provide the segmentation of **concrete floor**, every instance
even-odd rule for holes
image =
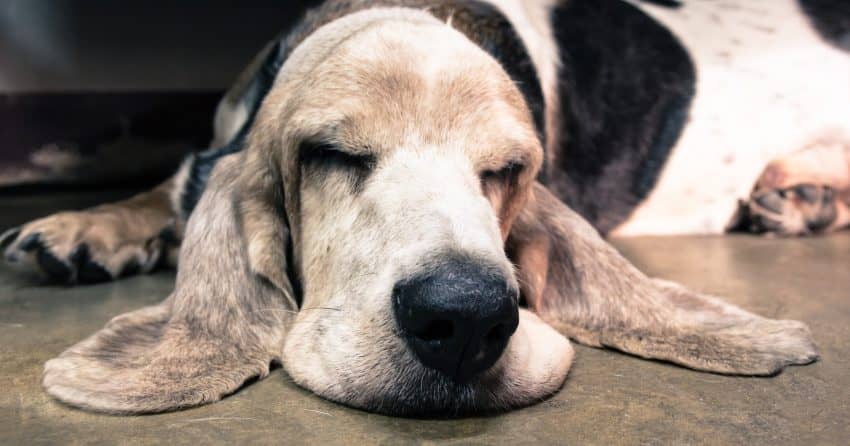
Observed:
[[[644,238],[615,241],[623,253],[649,274],[675,280],[702,291],[728,296],[730,301],[769,317],[798,319],[811,325],[822,356],[821,362],[805,367],[792,367],[775,378],[739,378],[700,373],[658,362],[642,360],[611,351],[577,347],[577,360],[561,393],[533,407],[498,416],[457,420],[411,420],[374,415],[329,403],[295,386],[281,369],[219,403],[182,412],[140,417],[117,417],[91,414],[64,406],[45,395],[39,384],[43,362],[99,328],[113,315],[154,303],[166,296],[173,286],[173,273],[164,272],[103,285],[72,288],[41,286],[0,268],[0,384],[0,444],[209,444],[214,443],[355,444],[444,443],[451,444],[530,443],[553,444],[848,444],[850,435],[850,233],[803,240],[770,240],[752,237],[682,238]],[[0,198],[0,229],[61,207],[80,207],[99,198],[75,195],[71,198]]]

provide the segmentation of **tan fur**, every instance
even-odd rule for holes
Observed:
[[[174,183],[169,180],[151,191],[140,194],[124,201],[102,205],[82,211],[63,212],[39,219],[12,230],[1,236],[6,261],[14,267],[31,271],[40,271],[35,250],[22,249],[19,244],[31,236],[36,236],[49,253],[71,271],[70,282],[75,282],[80,265],[74,259],[81,246],[85,246],[90,260],[104,269],[115,277],[119,277],[128,265],[137,265],[139,272],[149,272],[156,266],[163,254],[167,255],[172,246],[159,237],[164,230],[169,230],[177,236],[180,230],[169,196]]]
[[[163,304],[122,316],[45,365],[44,385],[48,392],[62,401],[89,409],[122,413],[156,412],[212,402],[233,391],[248,378],[266,376],[271,361],[280,361],[294,382],[324,397],[367,410],[393,414],[447,414],[498,410],[535,403],[560,388],[572,363],[573,351],[564,334],[592,346],[608,346],[632,353],[722,373],[767,374],[817,358],[807,327],[798,322],[766,320],[714,299],[641,275],[578,216],[534,182],[543,154],[522,96],[500,66],[466,37],[425,12],[406,9],[370,9],[332,22],[306,38],[288,59],[259,112],[243,152],[220,162],[187,226],[176,290]],[[494,366],[469,382],[458,383],[421,364],[404,344],[391,312],[392,289],[401,280],[428,271],[453,256],[499,270],[513,287],[519,286],[536,315],[521,309],[519,328]],[[302,163],[302,151],[317,149],[303,143],[318,138],[339,150],[370,155],[375,164],[362,179],[349,169]],[[512,162],[524,166],[511,181],[490,183],[482,173],[497,170]]]
[[[188,407],[215,401],[234,391],[248,379],[267,375],[271,361],[278,360],[285,330],[295,308],[291,295],[269,286],[248,274],[243,244],[233,207],[233,195],[237,194],[234,165],[237,160],[233,156],[221,162],[199,206],[205,218],[191,219],[181,254],[181,265],[175,290],[163,303],[116,317],[102,330],[71,348],[45,365],[43,385],[50,394],[63,401],[92,410],[116,413],[143,413]]]
[[[839,135],[823,137],[802,150],[784,156],[772,161],[760,176],[756,183],[756,188],[760,189],[771,188],[787,188],[795,185],[808,183],[828,185],[838,190],[850,189],[850,146],[850,137]]]
[[[560,127],[557,122],[560,105],[560,98],[558,94],[558,74],[561,67],[560,55],[554,36],[554,31],[550,22],[551,10],[566,0],[484,0],[499,8],[509,19],[519,34],[528,51],[540,79],[543,94],[545,99],[546,157],[551,163],[556,159],[558,150],[562,143],[562,138],[566,139],[570,135],[562,135]]]
[[[518,260],[523,288],[527,300],[541,318],[569,337],[588,345],[614,348],[643,357],[668,360],[694,369],[730,374],[771,375],[790,364],[807,364],[818,357],[808,327],[796,321],[778,321],[763,318],[727,304],[716,298],[693,292],[673,283],[647,278],[604,241],[593,228],[565,206],[539,184],[534,190],[534,197],[516,223],[508,246]],[[539,270],[540,266],[548,266],[546,273]],[[549,239],[549,243],[540,243],[541,238]]]
[[[820,139],[804,149],[779,158],[769,163],[761,175],[739,214],[744,211],[751,218],[761,219],[769,234],[789,236],[831,232],[850,226],[850,158],[850,146],[846,135],[838,133]]]

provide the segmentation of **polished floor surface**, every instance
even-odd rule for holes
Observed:
[[[175,413],[135,417],[120,417],[91,414],[59,404],[43,392],[39,383],[43,363],[102,326],[111,316],[162,300],[173,287],[173,272],[164,272],[97,286],[72,287],[44,286],[0,268],[0,444],[322,444],[632,444],[846,444],[850,438],[850,233],[810,239],[774,240],[743,236],[703,238],[642,238],[614,241],[618,248],[648,274],[682,282],[695,289],[723,296],[747,309],[774,318],[798,319],[810,324],[823,359],[806,367],[793,367],[773,378],[729,377],[695,372],[659,362],[642,360],[611,351],[577,347],[577,360],[561,392],[535,406],[498,416],[455,420],[411,420],[375,415],[339,406],[299,389],[280,368],[266,378],[213,405]],[[82,206],[103,198],[72,195],[47,198],[0,198],[0,230],[57,208]]]

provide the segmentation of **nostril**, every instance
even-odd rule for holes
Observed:
[[[448,320],[435,320],[427,324],[424,329],[416,333],[412,333],[417,337],[425,341],[432,341],[449,339],[454,336],[454,324]]]
[[[499,324],[492,328],[491,328],[489,333],[487,333],[487,342],[491,342],[498,341],[502,336],[502,324]]]
[[[506,334],[507,328],[504,324],[497,324],[488,332],[486,336],[486,342],[491,343],[499,342],[504,339]]]

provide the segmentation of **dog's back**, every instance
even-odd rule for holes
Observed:
[[[850,225],[850,83],[850,55],[847,51],[847,8],[827,0],[762,0],[751,2],[686,2],[676,8],[677,1],[562,0],[330,0],[305,13],[304,17],[261,51],[220,103],[215,118],[215,135],[210,149],[190,156],[172,179],[155,190],[126,202],[99,208],[96,215],[115,214],[114,223],[90,224],[95,212],[64,213],[8,231],[0,240],[8,263],[44,272],[63,281],[100,281],[154,268],[174,247],[173,238],[160,235],[179,234],[206,187],[207,179],[220,158],[243,149],[256,115],[284,65],[297,48],[324,25],[363,10],[380,7],[406,7],[423,11],[456,29],[496,61],[518,87],[532,116],[545,156],[538,180],[603,234],[721,233],[733,225],[746,230],[792,235],[831,231]],[[119,256],[102,247],[130,238],[133,253]]]
[[[539,179],[603,233],[623,234],[724,233],[733,218],[739,199],[747,197],[768,162],[825,140],[845,144],[850,140],[850,122],[846,112],[850,97],[850,57],[835,18],[847,13],[846,8],[793,0],[718,3],[688,2],[624,2],[620,0],[527,1],[507,0],[466,1],[400,0],[396,1],[330,1],[307,13],[303,21],[277,41],[271,57],[263,52],[246,77],[222,103],[216,121],[215,147],[227,146],[258,107],[274,76],[262,75],[263,69],[273,74],[294,47],[323,24],[355,11],[378,6],[409,6],[424,8],[463,32],[503,64],[520,87],[535,116],[548,159]],[[183,212],[190,210],[199,190],[189,189]]]

